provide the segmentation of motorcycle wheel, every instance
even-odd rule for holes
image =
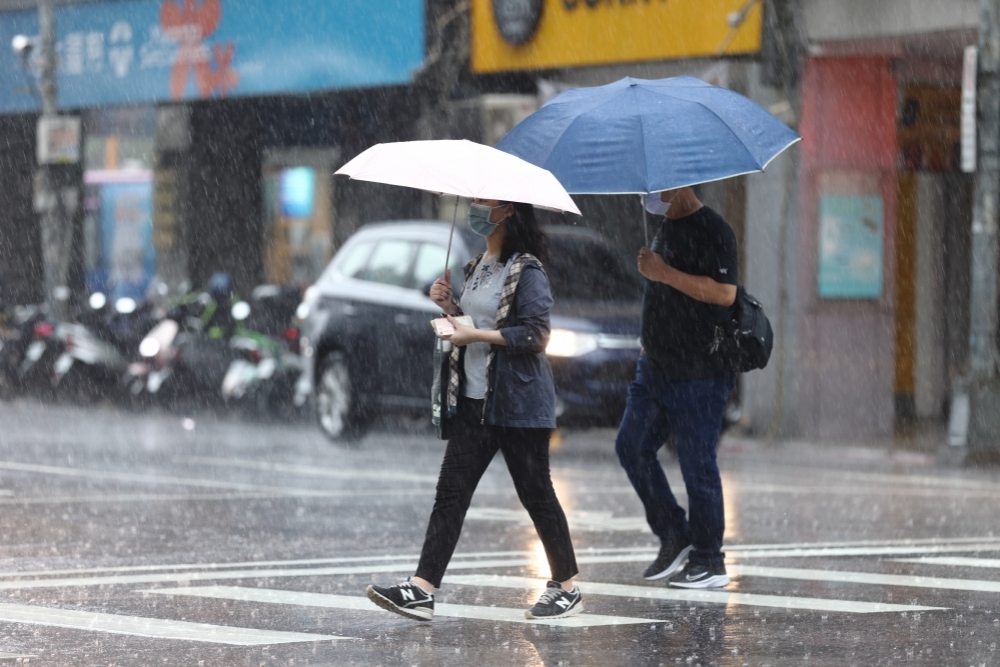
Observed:
[[[75,364],[64,376],[63,374],[55,388],[57,400],[76,405],[91,405],[101,397],[101,389],[96,381],[79,364]]]
[[[144,377],[128,375],[122,381],[116,396],[115,404],[120,408],[129,411],[140,412],[145,410],[150,407],[150,396],[146,390],[145,385],[146,380]]]
[[[346,358],[341,352],[332,352],[323,359],[317,379],[316,394],[316,414],[321,431],[333,442],[356,442],[367,431],[371,420],[367,412],[359,405]]]

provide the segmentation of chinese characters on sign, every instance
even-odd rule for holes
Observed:
[[[258,95],[409,83],[424,58],[423,0],[297,0],[292,11],[272,0],[101,0],[93,2],[61,4],[56,8],[59,106],[66,108],[203,99],[233,95]],[[23,91],[26,75],[16,58],[0,59],[0,113],[34,110],[38,105],[37,97]],[[14,35],[38,35],[37,13],[33,11],[0,12],[0,41],[9,44]]]

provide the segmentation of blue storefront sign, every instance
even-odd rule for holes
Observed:
[[[297,0],[288,3],[269,0],[111,0],[56,8],[59,104],[63,108],[205,99],[221,97],[304,92],[408,83],[422,62],[424,49],[423,0]],[[9,49],[0,48],[0,112],[28,111],[39,107],[39,98],[25,89],[33,80]],[[36,11],[0,13],[0,45],[9,45],[16,34],[38,35]]]

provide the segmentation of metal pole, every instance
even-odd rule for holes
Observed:
[[[56,298],[57,289],[64,288],[67,282],[68,259],[66,236],[69,232],[55,167],[51,165],[40,165],[39,195],[44,207],[41,217],[41,222],[45,301],[51,318],[63,319],[65,300]],[[38,0],[40,67],[40,80],[39,87],[42,103],[42,119],[56,117],[58,108],[56,74],[57,62],[56,57],[55,18],[51,0]]]
[[[979,33],[979,59],[977,83],[978,167],[975,184],[975,197],[973,214],[970,312],[970,369],[972,382],[991,378],[995,375],[998,357],[997,336],[997,315],[998,295],[997,280],[998,258],[998,201],[1000,197],[1000,0],[980,0],[981,21]]]

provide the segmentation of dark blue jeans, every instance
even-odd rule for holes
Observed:
[[[682,382],[669,382],[643,356],[639,360],[636,378],[630,385],[626,408],[616,439],[616,453],[645,508],[647,520],[653,532],[666,544],[690,543],[694,546],[689,561],[711,566],[722,563],[724,556],[721,550],[725,525],[722,484],[716,458],[716,454],[726,402],[735,382],[734,375]],[[676,501],[656,454],[672,435],[675,440],[677,453],[688,496],[689,517]]]

